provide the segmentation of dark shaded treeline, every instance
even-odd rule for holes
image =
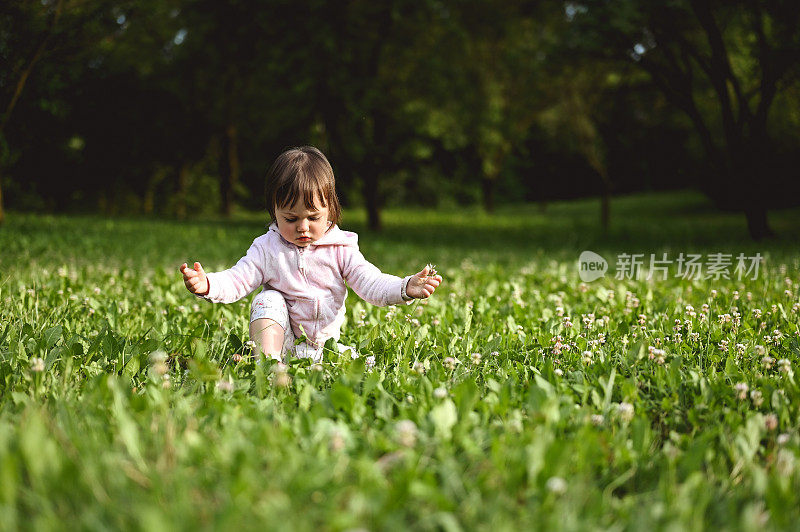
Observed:
[[[41,2],[11,1],[0,6],[0,113],[0,202],[19,209],[162,213],[231,212],[235,204],[261,209],[264,171],[276,154],[290,145],[313,143],[330,155],[344,203],[365,205],[371,227],[380,227],[380,208],[387,204],[483,203],[488,211],[501,202],[597,195],[603,198],[602,218],[607,221],[611,193],[690,186],[701,189],[721,206],[744,212],[753,237],[768,236],[767,209],[795,203],[791,178],[800,160],[799,26],[794,1],[712,2],[697,1],[449,2],[393,0],[385,2],[154,0],[48,0]]]

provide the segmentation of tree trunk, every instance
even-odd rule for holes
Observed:
[[[488,177],[482,177],[482,197],[484,210],[488,213],[494,213],[495,209],[495,200],[494,195],[495,183],[495,179]]]
[[[180,166],[178,172],[178,188],[177,195],[176,213],[179,219],[185,219],[187,215],[187,193],[189,173],[189,162],[183,162]]]
[[[752,238],[756,241],[760,241],[764,239],[773,237],[774,233],[770,227],[769,227],[766,208],[762,205],[754,205],[746,208],[745,213],[749,232]]]
[[[607,233],[609,228],[610,222],[610,191],[604,182],[604,186],[601,197],[601,226],[604,233]]]
[[[2,185],[2,175],[0,175],[0,226],[1,224],[2,226],[5,221],[5,215],[3,202]],[[0,164],[2,164],[1,161]]]
[[[235,190],[239,180],[240,168],[238,154],[238,132],[236,126],[232,123],[227,126],[223,139],[222,162],[220,189],[221,197],[221,212],[224,216],[228,217],[232,214],[234,201]]]
[[[378,193],[378,178],[375,169],[370,169],[362,173],[364,181],[364,196],[366,204],[368,228],[375,231],[379,231],[382,227],[381,222]]]
[[[168,174],[169,169],[164,167],[158,167],[153,172],[149,179],[143,199],[143,211],[145,215],[152,215],[155,210],[155,198],[158,187]]]

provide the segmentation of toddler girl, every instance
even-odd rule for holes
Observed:
[[[241,299],[261,285],[262,290],[252,301],[250,315],[250,336],[266,355],[279,360],[289,353],[301,358],[322,359],[322,345],[330,338],[338,340],[345,315],[346,282],[363,300],[378,306],[392,305],[430,296],[443,279],[427,266],[417,274],[401,278],[383,273],[363,257],[358,248],[357,235],[337,227],[341,215],[332,168],[323,154],[313,146],[287,150],[277,158],[268,172],[266,190],[267,208],[273,221],[266,234],[256,238],[244,257],[228,270],[206,274],[198,261],[191,269],[184,263],[180,268],[186,286],[189,291],[210,301],[228,303]],[[294,339],[305,335],[306,341],[296,346]],[[341,352],[351,348],[337,344]]]

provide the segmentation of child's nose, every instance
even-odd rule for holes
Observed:
[[[299,225],[299,230],[302,232],[307,231],[309,227],[309,223],[308,220],[300,220]]]

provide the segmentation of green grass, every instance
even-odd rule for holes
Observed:
[[[249,298],[231,305],[211,305],[186,293],[176,268],[184,261],[200,260],[208,271],[231,266],[265,228],[262,215],[242,215],[234,221],[180,221],[10,214],[0,240],[0,529],[26,528],[253,529],[524,529],[791,529],[800,521],[800,392],[795,375],[800,364],[800,257],[794,237],[800,227],[800,210],[776,212],[769,218],[780,237],[767,243],[750,242],[742,216],[716,211],[696,193],[673,193],[614,199],[609,232],[599,229],[597,201],[506,207],[491,217],[476,210],[387,210],[382,233],[367,231],[362,212],[346,212],[344,227],[359,232],[362,252],[387,273],[408,274],[433,261],[446,281],[430,301],[396,309],[370,307],[351,294],[342,338],[365,355],[356,360],[332,356],[317,368],[302,360],[288,364],[289,385],[272,362],[233,361],[245,348]],[[585,248],[598,252],[613,266],[619,253],[731,253],[760,254],[766,258],[757,279],[615,279],[613,271],[591,284],[579,281],[576,260]]]

